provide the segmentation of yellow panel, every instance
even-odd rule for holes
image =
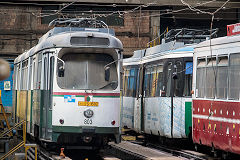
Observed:
[[[17,112],[16,110],[17,117],[20,117],[20,97],[19,99],[20,95],[20,91],[17,91]]]
[[[31,91],[32,90],[28,91],[28,101],[27,105],[28,103],[27,112],[27,120],[29,123],[30,119],[31,105]]]
[[[20,91],[20,96],[18,100],[19,100],[19,116],[21,120],[25,120],[26,119],[26,115],[27,101],[27,91]]]

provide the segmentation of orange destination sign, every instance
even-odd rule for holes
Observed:
[[[99,104],[99,102],[94,102],[82,101],[78,101],[78,106],[98,106]]]

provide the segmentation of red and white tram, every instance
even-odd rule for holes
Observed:
[[[193,75],[193,92],[194,90],[193,99],[193,143],[206,145],[217,149],[240,154],[240,35],[236,35],[234,36],[228,36],[205,41],[196,46],[195,50],[193,64],[194,62]]]

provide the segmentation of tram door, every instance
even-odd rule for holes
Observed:
[[[170,98],[166,101],[170,102],[169,105],[167,112],[168,113],[170,118],[168,121],[170,125],[167,125],[171,128],[168,128],[170,134],[169,137],[175,138],[173,137],[180,135],[179,131],[177,130],[182,124],[181,118],[183,113],[182,112],[182,101],[183,87],[184,85],[182,79],[183,81],[183,77],[182,76],[184,72],[183,69],[183,65],[182,67],[183,62],[182,59],[172,59],[167,62],[166,71],[167,74],[165,76],[167,81],[166,82],[166,88],[167,86],[166,93],[166,97],[168,97]]]
[[[43,64],[42,70],[43,70],[42,78],[42,82],[43,82],[41,87],[42,89],[42,97],[43,99],[42,104],[43,102],[42,109],[42,113],[43,113],[41,118],[42,120],[42,137],[46,139],[50,139],[51,138],[52,126],[51,124],[52,120],[52,106],[51,108],[52,100],[52,86],[53,76],[54,62],[54,58],[53,53],[49,52],[45,52],[44,54],[43,52],[43,56],[42,60]]]
[[[142,85],[143,81],[143,72],[144,68],[142,67],[140,67],[138,71],[137,78],[137,79],[136,96],[134,106],[134,128],[136,131],[137,132],[141,132],[143,129],[143,112],[144,114],[143,109],[143,103],[142,105],[143,99],[143,89]]]
[[[37,76],[37,66],[38,62],[37,58],[37,54],[35,54],[32,58],[32,70],[31,79],[31,83],[30,88],[31,86],[31,90],[32,94],[31,92],[32,102],[31,110],[30,114],[33,116],[30,116],[30,129],[31,131],[29,132],[33,133],[34,137],[38,137],[39,136],[38,132],[39,134],[39,128],[36,126],[40,123],[39,122],[36,116],[38,112],[39,115],[38,109],[37,111],[36,109],[38,105],[37,95],[36,88],[37,84],[36,86]]]

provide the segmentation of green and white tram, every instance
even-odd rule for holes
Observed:
[[[114,36],[114,31],[108,28],[103,22],[90,19],[57,19],[50,23],[55,27],[40,38],[39,43],[28,51],[17,57],[14,62],[14,79],[15,101],[14,114],[15,122],[22,120],[27,120],[27,133],[44,142],[57,142],[55,143],[78,148],[82,147],[88,149],[95,147],[101,147],[110,140],[120,141],[120,119],[121,106],[120,93],[121,83],[120,72],[122,61],[122,42]]]

